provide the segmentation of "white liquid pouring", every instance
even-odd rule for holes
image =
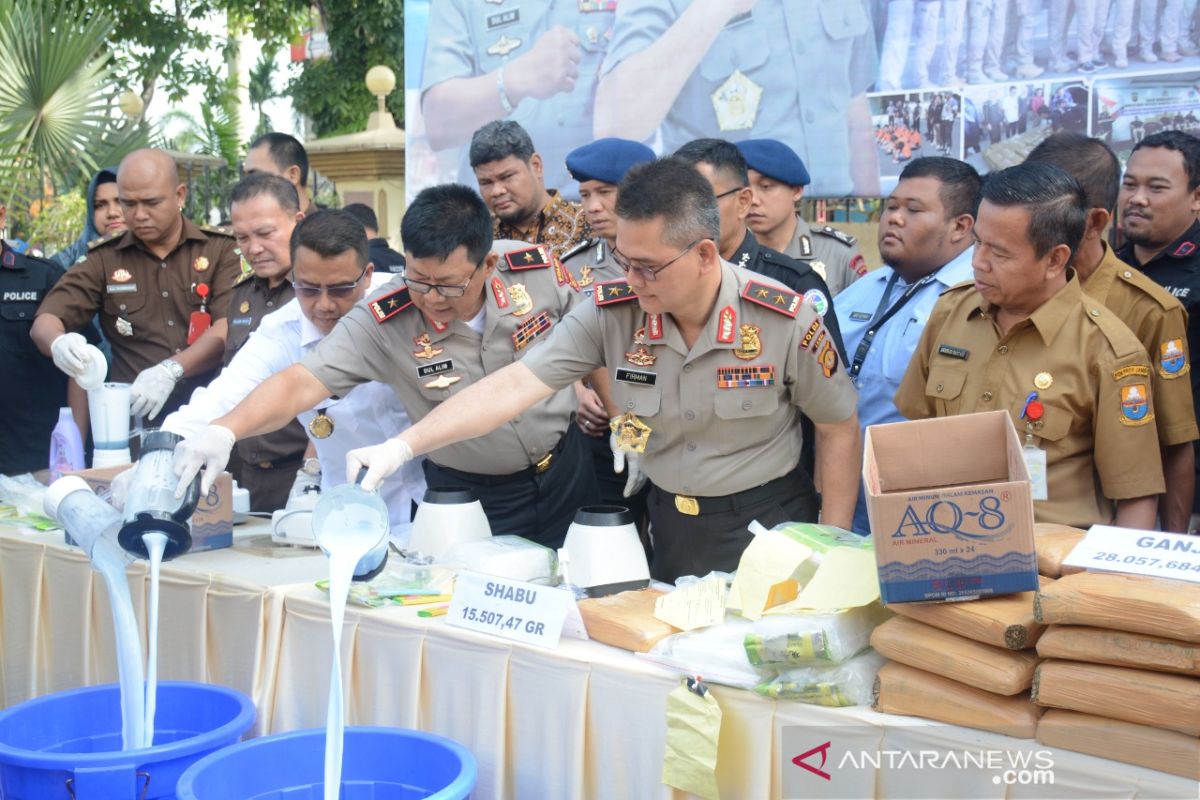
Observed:
[[[122,750],[140,749],[148,746],[146,725],[144,676],[140,641],[127,580],[125,555],[119,546],[105,538],[98,538],[91,551],[92,566],[104,580],[108,593],[114,628],[122,711]]]
[[[168,542],[166,535],[159,532],[144,533],[142,538],[149,556],[150,580],[148,607],[147,655],[145,693],[145,746],[152,746],[154,737],[157,689],[157,659],[160,571],[163,553]]]

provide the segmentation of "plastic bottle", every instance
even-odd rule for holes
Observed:
[[[46,515],[57,521],[90,558],[95,545],[102,537],[107,537],[114,545],[117,540],[117,533],[123,523],[122,514],[95,494],[89,485],[81,477],[70,475],[53,482],[48,488],[43,499],[43,509]]]
[[[49,456],[49,468],[52,480],[56,480],[65,474],[84,469],[86,465],[82,437],[69,407],[62,407],[59,413],[59,418],[51,434]]]

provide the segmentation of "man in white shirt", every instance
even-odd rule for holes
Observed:
[[[835,308],[848,356],[848,373],[859,391],[858,414],[861,427],[905,420],[892,401],[940,293],[951,286],[973,278],[971,263],[974,221],[982,182],[975,169],[965,162],[945,157],[929,157],[914,160],[902,171],[896,189],[888,196],[879,225],[879,251],[886,265],[867,274],[837,296]],[[861,490],[852,528],[861,534],[870,532]]]
[[[265,379],[300,361],[368,291],[387,284],[394,276],[389,274],[374,275],[372,265],[367,261],[368,245],[361,223],[340,211],[321,210],[299,222],[291,238],[292,280],[296,298],[266,317],[218,378],[193,393],[189,403],[168,417],[163,427],[188,438],[231,410]],[[353,480],[344,473],[346,452],[397,434],[411,424],[405,409],[387,385],[367,382],[298,415],[317,451],[322,490]],[[405,536],[415,502],[422,497],[425,485],[420,463],[407,465],[399,480],[381,485],[381,494],[389,509],[394,536]]]

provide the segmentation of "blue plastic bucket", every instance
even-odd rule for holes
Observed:
[[[467,797],[475,785],[477,774],[476,760],[464,746],[440,736],[405,729],[380,727],[350,727],[345,730],[342,787],[343,797],[379,800],[417,800],[423,798],[454,800]],[[246,741],[205,757],[188,768],[178,783],[179,800],[278,800],[282,798],[319,798],[323,796],[325,729],[313,729],[285,733]]]
[[[245,695],[228,688],[188,682],[160,682],[158,686],[154,747],[122,752],[120,690],[116,684],[82,688],[40,697],[0,712],[0,797],[4,800],[135,800],[139,798],[174,798],[178,778],[189,765],[212,752],[238,741],[255,721],[255,706]]]

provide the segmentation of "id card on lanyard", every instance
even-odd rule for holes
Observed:
[[[893,305],[884,310],[888,300],[899,278],[898,273],[893,272],[887,283],[883,294],[866,332],[855,351],[849,370],[849,378],[858,386],[857,379],[875,337],[883,326],[894,316],[925,286],[935,279],[937,271],[908,286]]]

